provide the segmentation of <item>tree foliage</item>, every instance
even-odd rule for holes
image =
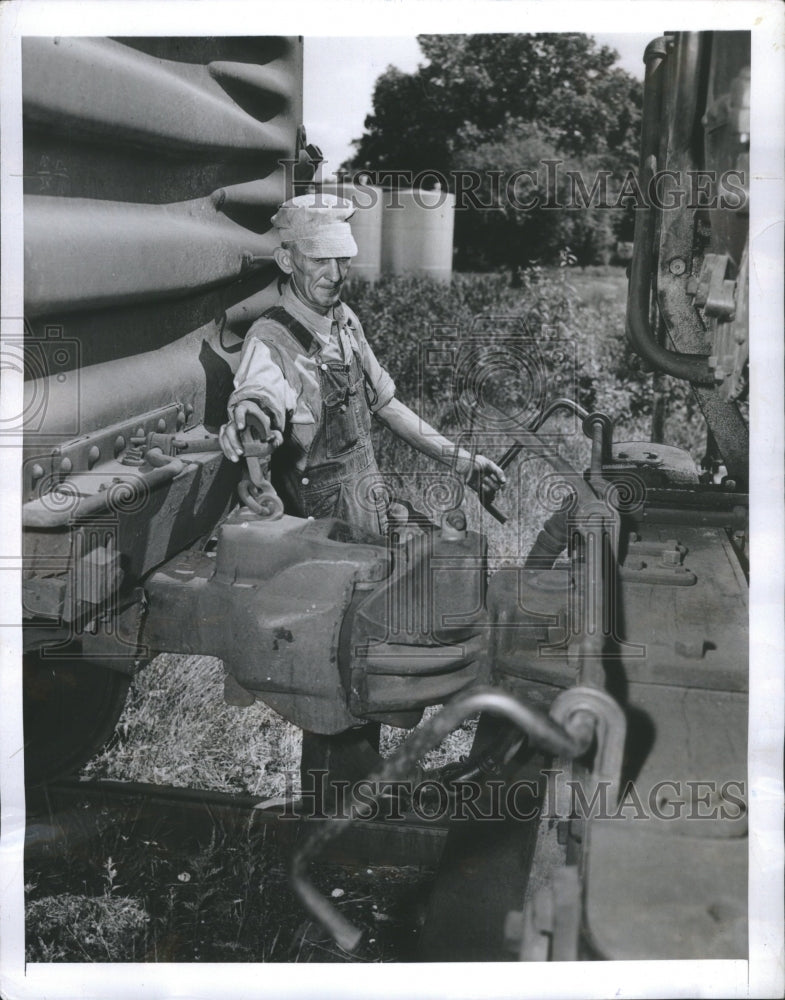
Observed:
[[[614,66],[618,53],[582,33],[546,34],[496,34],[417,36],[426,61],[411,75],[390,66],[378,79],[373,93],[373,112],[366,117],[364,135],[354,143],[357,153],[345,166],[348,170],[438,172],[449,179],[455,170],[504,171],[535,167],[544,158],[558,158],[589,176],[601,168],[620,176],[636,164],[641,95],[640,82]],[[458,258],[465,257],[474,238],[499,247],[499,237],[509,238],[509,262],[552,256],[568,243],[582,261],[602,259],[598,249],[612,243],[614,220],[600,210],[580,218],[573,212],[546,215],[538,208],[525,214],[507,202],[502,211],[472,208],[457,223]]]

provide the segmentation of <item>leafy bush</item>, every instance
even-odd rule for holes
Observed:
[[[527,335],[537,342],[562,340],[576,359],[576,381],[572,395],[584,408],[605,410],[617,423],[618,435],[649,438],[653,399],[653,379],[634,365],[624,332],[626,284],[623,270],[606,266],[582,269],[530,267],[512,281],[507,274],[455,274],[448,286],[424,278],[387,277],[372,285],[359,282],[349,285],[346,297],[360,317],[376,355],[394,377],[399,397],[444,432],[457,430],[452,402],[452,371],[431,369],[424,362],[426,342],[452,335],[465,342],[481,317],[493,317],[496,322],[482,324],[482,338],[510,337],[510,319],[523,318]],[[664,389],[678,440],[671,441],[699,456],[704,430],[688,384],[665,378]],[[559,369],[544,356],[547,398],[562,394],[558,389]],[[498,387],[514,403],[514,385]]]

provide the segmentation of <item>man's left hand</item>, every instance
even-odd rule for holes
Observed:
[[[468,480],[471,486],[479,492],[492,495],[506,484],[506,477],[502,469],[496,463],[482,455],[478,454],[473,457],[472,462],[468,469]]]

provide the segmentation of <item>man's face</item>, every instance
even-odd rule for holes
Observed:
[[[342,287],[350,267],[351,258],[318,258],[308,257],[293,246],[288,252],[291,269],[291,274],[295,292],[303,302],[317,312],[325,314],[338,302]]]

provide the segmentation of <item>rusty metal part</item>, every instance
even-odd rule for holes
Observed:
[[[708,364],[708,356],[671,351],[660,344],[650,325],[650,297],[655,231],[654,209],[648,206],[638,208],[636,212],[633,256],[630,275],[627,315],[627,333],[633,350],[652,368],[695,383],[714,385],[714,376]],[[642,117],[641,153],[639,170],[641,189],[646,191],[658,167],[660,123],[663,94],[664,62],[667,58],[668,46],[665,39],[658,39],[647,47],[645,56],[646,68]]]
[[[139,782],[63,777],[48,783],[45,790],[31,789],[26,801],[28,818],[25,851],[31,857],[57,851],[62,834],[67,833],[74,813],[108,816],[123,831],[131,818],[136,829],[150,830],[156,838],[169,837],[208,845],[217,831],[233,831],[245,838],[262,829],[266,838],[288,849],[316,822],[298,814],[295,802],[278,797],[270,798],[249,794],[220,792]],[[379,820],[355,825],[339,843],[328,848],[323,860],[335,864],[392,866],[419,865],[426,869],[438,866],[447,834],[446,825],[408,818],[392,825]]]
[[[238,496],[242,504],[255,514],[265,519],[276,520],[282,517],[284,513],[284,506],[282,501],[269,483],[260,487],[252,481],[243,479],[238,484]]]
[[[563,410],[571,413],[583,420],[589,416],[589,412],[573,400],[566,398],[558,398],[548,405],[529,427],[532,432],[538,431],[550,418],[555,413]]]
[[[660,118],[651,120],[652,135],[644,144],[656,157],[661,175],[676,178],[674,191],[659,192],[666,204],[656,215],[652,249],[652,268],[659,318],[657,337],[663,345],[667,336],[679,351],[704,355],[714,380],[693,384],[695,396],[730,475],[742,484],[747,482],[748,428],[736,402],[746,391],[748,343],[746,252],[748,219],[749,135],[744,136],[744,107],[748,97],[750,51],[749,36],[742,32],[704,33],[677,33],[667,40],[667,57],[657,71],[662,91]],[[723,315],[715,315],[693,302],[701,274],[712,279],[719,294],[709,296]],[[729,318],[732,282],[735,318]],[[727,178],[735,178],[737,186],[729,192]],[[697,188],[698,177],[706,181],[705,190]],[[725,258],[727,267],[711,265]],[[673,208],[666,206],[672,193]]]
[[[217,451],[190,455],[187,465],[176,459],[159,469],[148,465],[132,474],[115,460],[112,466],[72,475],[61,484],[61,492],[52,491],[25,506],[42,527],[26,527],[24,537],[23,609],[25,618],[58,616],[69,608],[68,590],[74,580],[78,584],[80,572],[76,559],[89,552],[90,546],[79,548],[79,533],[92,532],[98,538],[109,536],[123,568],[123,585],[126,590],[166,559],[168,553],[185,547],[213,529],[233,495],[238,469]],[[99,603],[113,599],[113,592],[105,591]]]
[[[565,398],[560,398],[555,400],[550,404],[533,420],[528,429],[529,434],[534,435],[554,413],[565,410],[585,419],[589,416],[588,411],[572,400]],[[540,457],[546,457],[546,452],[553,458],[555,454],[541,440],[527,436],[526,442],[518,441],[511,445],[497,463],[502,470],[510,466],[520,453],[527,448],[531,450],[533,441],[537,442],[538,454],[545,450]],[[506,524],[507,518],[493,503],[494,495],[487,495],[479,489],[480,501],[493,517],[502,524]],[[478,478],[474,476],[474,481],[470,480],[469,484],[473,489],[477,489]],[[491,412],[495,409],[490,407]]]
[[[578,867],[574,864],[555,869],[551,876],[532,898],[523,911],[509,911],[505,926],[508,948],[523,961],[576,961],[579,957],[580,924],[581,910],[581,882]]]
[[[164,464],[149,471],[132,475],[114,476],[108,488],[85,495],[80,493],[76,482],[64,483],[41,498],[29,501],[23,506],[22,519],[24,528],[45,529],[64,528],[73,522],[97,515],[120,505],[132,506],[139,502],[143,502],[150,492],[172,481],[184,471],[186,465],[177,458],[167,458]]]
[[[731,402],[743,396],[748,388],[747,368],[749,357],[748,276],[748,254],[745,248],[736,280],[723,282],[723,305],[726,311],[720,318],[726,321],[714,323],[714,352],[709,361],[714,366],[716,379],[721,380],[719,392],[722,398]]]
[[[590,462],[590,482],[594,490],[600,495],[604,492],[603,471],[604,467],[612,461],[613,439],[613,423],[610,417],[603,413],[597,412],[588,414],[584,419],[582,426],[585,435],[591,439],[592,443]]]
[[[284,504],[274,489],[270,481],[270,460],[274,449],[280,445],[283,439],[279,431],[271,429],[269,420],[263,412],[258,415],[250,411],[246,416],[246,427],[240,434],[249,480],[241,480],[237,490],[241,502],[256,514],[267,519],[275,520],[284,515]]]
[[[582,903],[581,851],[589,836],[591,815],[573,815],[574,807],[568,800],[566,785],[556,782],[547,811],[540,816],[530,878],[526,886],[523,909],[513,913],[507,930],[518,935],[517,941],[511,942],[521,960],[576,960],[579,956]],[[553,762],[553,774],[572,774],[571,789],[578,783],[589,793],[587,802],[596,790],[611,809],[615,807],[620,795],[627,723],[624,712],[616,700],[598,688],[583,686],[569,689],[556,696],[549,713],[565,727],[594,741],[594,752],[590,771],[567,760]]]
[[[121,459],[128,448],[141,442],[145,443],[154,432],[173,434],[181,421],[185,419],[185,408],[179,401],[172,402],[148,412],[141,412],[124,420],[55,444],[48,444],[52,440],[47,434],[31,435],[23,468],[23,495],[26,500],[40,497],[42,492],[69,476],[92,472],[97,474],[104,468],[114,468],[113,463]]]
[[[489,688],[477,688],[455,698],[409,737],[396,753],[382,763],[378,771],[368,777],[368,786],[380,788],[383,783],[410,777],[418,761],[463,721],[479,711],[504,717],[526,733],[532,745],[569,760],[584,753],[589,743],[585,732],[580,732],[576,740],[569,732],[540,712],[529,707],[501,690]],[[340,834],[353,822],[363,815],[354,805],[348,818],[337,818],[315,830],[295,853],[290,872],[295,892],[313,917],[321,923],[341,947],[351,952],[359,945],[362,933],[316,890],[307,877],[308,865]]]
[[[299,727],[321,734],[339,733],[364,721],[351,712],[338,663],[339,633],[356,588],[373,586],[389,574],[389,553],[381,538],[355,538],[349,525],[335,520],[306,520],[285,515],[277,520],[261,518],[246,509],[237,509],[221,523],[213,552],[190,548],[164,564],[145,583],[150,605],[143,640],[153,649],[219,656],[240,685]]]
[[[612,803],[616,801],[620,788],[626,732],[626,718],[618,702],[605,692],[596,688],[583,686],[568,689],[559,694],[550,707],[550,715],[568,732],[594,734],[597,747],[592,768],[592,780],[608,782]]]
[[[614,443],[612,463],[604,471],[606,476],[612,480],[616,471],[634,471],[646,485],[648,499],[649,490],[666,488],[687,490],[699,486],[699,472],[694,458],[684,450],[658,442],[646,441],[625,441],[618,443]]]
[[[670,350],[660,345],[651,328],[649,320],[650,290],[654,229],[650,208],[638,209],[635,226],[635,246],[630,277],[627,319],[627,332],[632,348],[651,368],[697,384],[713,386],[715,382],[714,375],[708,363],[708,355],[689,354]],[[641,186],[645,191],[657,169],[656,157],[650,155],[641,166]]]

